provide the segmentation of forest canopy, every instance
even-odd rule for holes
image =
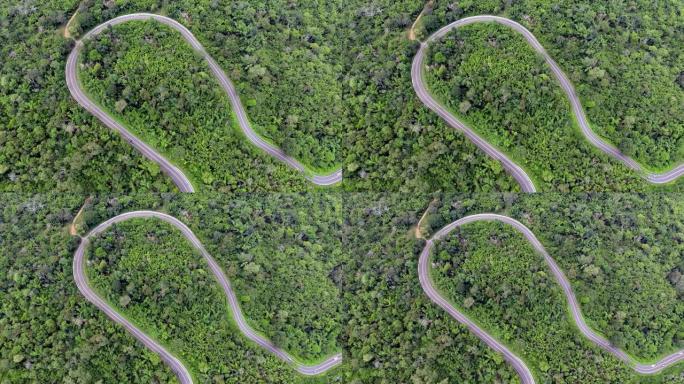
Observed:
[[[680,194],[481,194],[477,196],[435,193],[427,197],[402,194],[279,194],[143,194],[132,196],[94,196],[85,206],[75,228],[80,235],[105,220],[127,211],[150,209],[167,213],[188,224],[230,277],[250,324],[308,360],[334,350],[342,351],[344,364],[322,377],[307,380],[273,356],[246,340],[231,324],[223,301],[215,296],[216,285],[199,258],[168,227],[149,220],[127,222],[108,231],[91,246],[89,274],[113,303],[158,331],[174,350],[184,351],[184,357],[203,382],[234,382],[238,371],[241,382],[443,382],[514,382],[518,378],[508,363],[428,299],[418,283],[417,262],[426,240],[415,238],[415,228],[427,207],[421,231],[426,238],[448,223],[473,213],[492,212],[512,216],[530,228],[564,271],[575,290],[588,324],[636,357],[647,362],[682,348],[683,228],[679,219],[684,211]],[[72,257],[80,239],[69,234],[69,225],[87,197],[72,195],[4,195],[0,203],[0,250],[16,257],[0,258],[0,290],[6,293],[0,313],[0,382],[51,381],[55,376],[77,381],[168,382],[173,375],[169,369],[80,295],[72,279]],[[563,300],[539,256],[510,228],[487,224],[464,227],[440,243],[433,256],[439,288],[491,332],[505,337],[539,377],[561,382],[683,383],[680,364],[656,376],[637,376],[628,366],[589,343],[572,326]],[[157,318],[175,319],[157,325]],[[212,349],[205,342],[216,339]]]
[[[188,26],[235,83],[252,122],[259,132],[311,167],[322,169],[343,166],[346,190],[432,191],[436,190],[509,191],[519,188],[500,166],[419,103],[410,83],[410,65],[419,43],[408,39],[407,31],[425,4],[421,0],[290,4],[283,0],[270,0],[258,4],[242,2],[196,4],[185,1],[138,1],[110,2],[51,0],[38,4],[5,4],[0,6],[1,54],[5,59],[0,77],[0,191],[165,191],[173,189],[167,178],[116,134],[107,129],[72,100],[65,86],[63,65],[75,42],[63,34],[67,21],[74,39],[99,23],[129,12],[153,12],[167,15]],[[460,17],[485,13],[506,15],[530,28],[575,83],[594,130],[654,170],[665,168],[681,160],[683,79],[681,64],[681,4],[672,1],[602,4],[584,1],[570,3],[481,1],[456,3],[434,2],[420,20],[419,38]],[[186,170],[204,189],[219,191],[296,191],[308,188],[301,176],[251,147],[234,128],[229,109],[201,62],[191,55],[175,33],[140,22],[114,29],[121,39],[100,43],[99,52],[81,57],[90,68],[82,77],[94,76],[87,87],[107,107]],[[568,133],[567,107],[551,78],[531,93],[529,122],[511,110],[498,115],[520,134],[512,139],[497,128],[490,138],[504,145],[520,144],[510,150],[513,157],[529,159],[531,172],[551,190],[651,190],[632,172],[590,149],[581,137]],[[543,67],[527,77],[535,58],[519,50],[513,56],[524,71],[510,81],[510,93],[520,92],[545,75]],[[548,126],[553,121],[565,127],[539,139],[524,129]],[[159,49],[148,69],[131,55],[171,45],[176,49]],[[517,51],[518,45],[509,32],[496,30],[493,36]],[[468,105],[450,88],[445,94],[458,113]],[[483,73],[467,72],[475,84],[497,81]],[[169,94],[134,92],[163,85]],[[546,158],[552,153],[559,157],[551,170]],[[493,121],[474,121],[486,132]],[[585,168],[596,172],[583,177],[574,174]],[[456,66],[460,57],[444,56]],[[479,108],[469,100],[468,114]],[[463,41],[476,45],[477,34]],[[461,59],[477,61],[478,51],[472,50],[473,57]],[[117,79],[125,69],[128,80]],[[99,76],[91,73],[99,62]],[[452,68],[444,73],[454,75],[458,69]],[[613,174],[608,183],[602,173]],[[558,150],[539,149],[545,144]],[[679,189],[680,182],[668,188]]]

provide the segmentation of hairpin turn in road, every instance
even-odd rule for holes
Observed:
[[[649,182],[655,184],[662,184],[671,182],[684,175],[684,163],[677,165],[668,171],[660,173],[651,172],[592,131],[584,110],[573,85],[567,76],[530,31],[520,24],[514,21],[503,17],[488,15],[481,15],[461,19],[445,26],[427,38],[421,45],[413,61],[411,74],[414,90],[423,104],[437,114],[452,127],[464,133],[466,137],[489,156],[500,162],[503,166],[515,179],[521,187],[523,192],[535,192],[536,188],[531,178],[520,166],[510,159],[501,151],[481,137],[434,98],[428,90],[424,78],[425,60],[429,44],[441,39],[454,29],[481,22],[495,22],[509,27],[522,35],[537,53],[541,55],[548,65],[562,88],[572,107],[572,111],[579,124],[582,134],[596,148],[640,174]]]
[[[321,374],[333,368],[342,362],[342,354],[338,353],[317,364],[310,365],[301,363],[287,353],[259,334],[249,326],[241,310],[239,303],[228,278],[215,260],[205,249],[200,241],[190,229],[181,221],[170,215],[154,211],[135,211],[119,215],[100,224],[83,237],[79,246],[74,254],[73,273],[78,289],[84,296],[88,300],[115,322],[121,325],[147,348],[158,354],[161,358],[174,372],[182,384],[189,384],[193,382],[192,377],[183,363],[159,343],[150,337],[123,316],[105,300],[89,285],[86,273],[86,250],[92,238],[103,232],[114,224],[136,218],[152,218],[161,220],[177,228],[193,247],[198,250],[209,266],[216,279],[221,286],[229,304],[231,312],[240,332],[249,339],[287,363],[292,365],[299,373],[306,375],[316,375]]]
[[[258,135],[252,128],[238,94],[233,84],[218,64],[206,51],[202,45],[188,29],[176,20],[160,15],[145,13],[137,13],[120,16],[100,24],[84,35],[76,43],[68,58],[65,71],[67,86],[73,98],[85,109],[108,127],[122,135],[130,144],[146,157],[159,165],[161,170],[169,176],[181,192],[194,192],[194,188],[187,176],[167,159],[126,129],[123,125],[114,119],[91,99],[83,90],[78,78],[78,58],[84,46],[84,41],[102,32],[111,26],[137,20],[148,20],[152,19],[179,31],[186,42],[205,59],[224,92],[228,95],[232,108],[236,115],[240,128],[250,142],[274,158],[305,175],[308,180],[319,186],[328,186],[336,184],[342,181],[342,168],[338,169],[328,174],[317,174],[309,170],[297,160],[289,156],[281,149],[271,144]]]
[[[582,315],[580,306],[569,281],[555,261],[548,253],[532,231],[520,222],[512,218],[497,214],[485,213],[468,216],[455,221],[438,231],[426,244],[420,256],[419,263],[419,278],[421,286],[429,298],[443,309],[456,320],[464,325],[474,334],[490,347],[503,355],[504,359],[511,364],[520,377],[523,384],[531,384],[535,383],[533,375],[523,360],[512,352],[503,344],[490,335],[461,312],[442,296],[434,286],[430,276],[429,265],[430,253],[436,242],[441,240],[458,227],[470,223],[482,221],[498,221],[511,226],[522,234],[535,250],[542,256],[552,272],[557,283],[561,286],[571,312],[573,320],[583,336],[602,349],[626,363],[638,373],[643,374],[654,374],[679,362],[684,360],[684,350],[677,351],[652,364],[643,364],[635,360],[625,352],[591,329],[586,323]]]

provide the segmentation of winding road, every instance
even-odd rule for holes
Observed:
[[[86,272],[86,250],[92,238],[103,232],[114,224],[137,218],[151,218],[158,219],[170,224],[179,230],[183,235],[201,254],[208,264],[212,272],[222,288],[227,299],[234,319],[243,335],[287,363],[292,365],[300,373],[306,375],[316,375],[321,374],[333,368],[342,362],[342,353],[335,354],[319,364],[309,365],[303,364],[259,334],[249,326],[242,312],[235,294],[226,275],[214,259],[205,249],[193,232],[181,221],[169,215],[154,211],[135,211],[122,214],[103,222],[82,238],[79,246],[74,254],[73,273],[79,291],[93,304],[115,322],[121,325],[147,348],[158,354],[161,358],[174,372],[182,384],[189,384],[193,382],[192,377],[187,369],[180,360],[124,317],[105,300],[89,285]]]
[[[661,173],[655,173],[650,171],[593,132],[590,126],[574,87],[567,76],[530,31],[520,24],[512,20],[502,17],[490,15],[479,15],[458,20],[440,29],[422,42],[412,64],[411,76],[414,89],[422,103],[436,113],[452,127],[463,132],[474,144],[488,155],[501,163],[506,170],[512,175],[519,184],[524,192],[535,192],[536,188],[528,174],[518,165],[499,150],[477,134],[462,121],[455,116],[432,96],[428,90],[424,79],[425,59],[429,44],[442,38],[454,29],[472,24],[484,22],[494,22],[507,26],[520,33],[537,52],[543,57],[561,86],[572,107],[572,111],[581,129],[582,134],[592,145],[640,174],[650,183],[661,184],[672,182],[684,174],[684,164],[680,164],[668,171]]]
[[[517,220],[503,215],[486,213],[468,216],[455,221],[438,231],[426,244],[420,256],[419,263],[419,278],[421,286],[430,299],[446,311],[451,316],[464,325],[473,333],[490,347],[503,355],[506,361],[511,364],[520,377],[523,384],[530,384],[535,383],[534,377],[525,363],[505,346],[477,325],[442,296],[434,286],[430,276],[429,266],[431,250],[436,242],[444,238],[455,229],[465,224],[482,221],[498,221],[511,226],[522,234],[537,252],[542,255],[553,274],[556,281],[561,287],[568,303],[574,322],[582,334],[594,344],[626,363],[640,374],[655,374],[672,365],[684,360],[684,350],[673,353],[652,364],[643,364],[635,360],[622,350],[594,331],[587,325],[582,315],[579,304],[569,281],[555,261],[548,253],[532,231]]]
[[[67,60],[65,74],[68,88],[73,98],[85,109],[108,127],[122,135],[128,142],[148,159],[158,164],[161,170],[169,176],[181,192],[195,192],[194,188],[187,176],[167,159],[134,135],[99,106],[91,100],[82,87],[78,78],[78,58],[84,46],[83,41],[97,35],[111,26],[128,22],[153,19],[174,29],[181,33],[182,37],[207,61],[211,70],[230,100],[232,108],[236,115],[240,128],[250,142],[271,156],[304,174],[308,180],[319,186],[329,186],[342,181],[342,168],[328,174],[317,174],[312,172],[295,159],[289,156],[281,149],[266,141],[253,130],[235,87],[231,81],[215,60],[208,54],[202,45],[187,28],[175,20],[164,16],[147,13],[136,13],[120,16],[100,24],[84,35],[76,43]]]
[[[122,135],[129,143],[147,158],[159,165],[161,170],[169,176],[181,192],[194,192],[194,188],[187,176],[167,159],[134,135],[89,98],[82,88],[78,78],[78,58],[84,46],[83,41],[97,35],[111,26],[131,21],[153,19],[174,29],[206,60],[211,70],[229,99],[242,131],[251,143],[281,162],[302,173],[310,181],[319,186],[333,185],[342,181],[342,169],[337,170],[329,174],[314,174],[299,162],[262,138],[253,130],[235,87],[222,69],[187,28],[175,20],[160,15],[145,13],[136,13],[117,17],[97,26],[77,41],[67,60],[65,73],[67,85],[72,96],[79,104],[108,127]],[[536,192],[536,187],[525,170],[475,132],[435,99],[428,90],[424,78],[425,60],[429,44],[444,37],[453,29],[480,22],[495,22],[509,27],[522,34],[528,42],[546,61],[570,102],[572,110],[584,136],[592,145],[640,174],[648,181],[655,184],[672,182],[684,174],[684,163],[662,173],[653,173],[593,132],[572,83],[531,32],[515,21],[498,16],[482,15],[458,20],[437,31],[421,44],[412,64],[411,74],[414,90],[423,104],[436,113],[452,127],[463,132],[467,138],[490,157],[500,162],[518,183],[524,192]],[[86,298],[114,321],[122,326],[146,347],[159,355],[183,384],[192,383],[192,377],[182,362],[162,346],[125,318],[94,291],[87,281],[85,252],[92,238],[116,223],[136,218],[155,218],[171,224],[201,253],[223,290],[239,330],[249,339],[287,363],[304,375],[318,375],[342,363],[342,354],[337,354],[318,364],[310,365],[303,364],[259,334],[248,325],[227,277],[191,230],[178,219],[163,213],[151,211],[136,211],[119,215],[100,224],[84,237],[74,255],[73,274],[79,290]],[[640,374],[654,374],[684,359],[684,350],[673,353],[653,364],[642,364],[590,328],[584,320],[580,307],[569,282],[560,268],[531,231],[521,223],[509,217],[495,214],[480,214],[465,217],[446,226],[427,241],[419,260],[419,278],[421,286],[429,298],[506,359],[516,371],[524,384],[535,383],[534,377],[524,361],[453,306],[434,288],[429,271],[430,253],[436,242],[442,239],[459,226],[478,221],[497,221],[510,225],[520,232],[544,259],[564,293],[574,321],[581,333],[594,344],[626,363]]]

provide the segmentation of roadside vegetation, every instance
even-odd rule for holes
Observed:
[[[306,180],[300,175],[266,155],[247,141],[233,118],[229,101],[205,61],[196,54],[176,30],[155,21],[139,21],[119,25],[88,40],[81,58],[83,67],[79,74],[85,90],[101,105],[133,132],[188,173],[194,185],[202,189],[223,191],[250,191],[273,188],[286,189],[306,189]]]
[[[123,197],[96,196],[86,205],[75,229],[82,235],[101,222],[126,211],[142,209],[163,210],[187,223],[228,274],[249,323],[287,351],[308,362],[341,350],[337,340],[342,328],[342,305],[332,272],[348,255],[339,244],[340,206],[336,198],[323,195],[206,195],[145,194]],[[173,382],[174,374],[152,353],[147,351],[81,296],[73,282],[71,261],[79,240],[69,235],[70,225],[86,197],[42,195],[6,195],[0,200],[2,253],[18,256],[0,260],[0,276],[7,276],[0,288],[10,299],[2,301],[0,320],[0,382],[52,381],[57,377],[76,382]],[[201,258],[173,228],[153,220],[136,220],[119,224],[95,240],[89,248],[89,276],[94,284],[121,312],[181,356],[199,382],[271,382],[302,383],[339,382],[347,370],[343,365],[322,377],[308,379],[242,336],[233,324],[223,293]]]
[[[408,30],[426,3],[419,0],[388,0],[289,4],[286,0],[197,4],[189,1],[142,0],[119,2],[50,0],[39,3],[0,4],[0,36],[4,42],[0,54],[8,59],[0,71],[0,181],[1,191],[166,191],[174,188],[163,174],[71,100],[64,82],[64,63],[74,41],[62,37],[63,28],[78,9],[68,29],[75,38],[101,22],[129,12],[153,12],[167,15],[188,26],[235,82],[250,117],[258,131],[307,164],[320,169],[343,165],[346,190],[436,191],[515,191],[517,186],[501,167],[420,104],[411,87],[410,64],[419,43],[408,39]],[[484,13],[508,15],[531,29],[574,82],[595,130],[649,167],[664,168],[682,160],[682,88],[680,6],[676,1],[597,4],[586,0],[559,4],[549,1],[500,2],[489,1],[434,2],[422,16],[416,31],[419,39],[457,18]],[[151,50],[132,31],[141,26],[125,25],[125,38],[106,45],[123,49],[106,53],[96,62],[125,65],[135,82],[121,82],[122,89],[140,89],[142,85],[176,85],[170,91],[194,97],[184,102],[206,112],[206,106],[219,107],[203,116],[178,108],[159,109],[144,126],[151,140],[159,139],[153,134],[164,127],[164,138],[188,138],[183,147],[163,142],[170,156],[209,158],[214,162],[186,163],[200,183],[208,171],[206,187],[215,190],[301,190],[305,182],[291,171],[262,156],[238,136],[221,138],[218,143],[235,143],[229,150],[213,145],[218,132],[227,132],[228,106],[212,94],[214,80],[197,78],[205,67],[180,44],[174,49],[156,51],[153,69],[131,60],[131,53]],[[558,163],[568,167],[551,176],[544,161],[552,151],[540,151],[530,170],[564,188],[642,191],[651,186],[631,181],[633,173],[595,154],[589,168],[618,178],[613,185],[593,177],[589,182],[576,173],[589,161],[575,157],[587,147],[578,136],[570,143],[569,135],[557,145]],[[567,128],[567,108],[561,116],[540,109],[530,118],[542,128],[552,120]],[[557,85],[549,78],[547,88],[533,92],[555,113]],[[143,96],[132,92],[122,113],[146,113],[152,109],[142,105]],[[146,34],[166,45],[180,38],[159,28]],[[164,60],[197,73],[182,75],[159,63]],[[529,155],[540,141],[555,146],[557,136],[549,136],[525,149]],[[155,127],[156,117],[181,118]],[[190,139],[183,123],[193,123],[194,140]],[[101,102],[112,106],[122,98],[106,97]],[[472,73],[477,84],[483,83],[485,74]],[[513,65],[526,65],[525,57],[516,52],[512,58],[524,60]],[[524,84],[542,81],[533,76],[521,79]],[[204,83],[208,90],[190,88]]]
[[[562,378],[562,382],[640,382],[639,378],[618,360],[583,338],[570,319],[565,298],[541,255],[537,254],[521,234],[502,223],[473,223],[465,226],[452,233],[433,250],[431,272],[437,288],[444,293],[445,297],[523,359],[540,382],[553,382]]]
[[[154,353],[145,349],[121,328],[112,325],[111,320],[84,299],[78,291],[72,277],[72,259],[79,240],[69,234],[68,227],[85,197],[71,194],[29,195],[4,193],[0,197],[0,252],[0,291],[2,295],[0,302],[0,383],[55,382],[122,382],[161,383],[174,382],[175,376]]]
[[[0,191],[33,192],[67,191],[79,193],[99,191],[119,192],[124,191],[173,191],[172,182],[156,168],[155,164],[146,160],[116,134],[100,124],[72,100],[66,86],[64,70],[67,56],[73,44],[57,30],[67,21],[78,2],[73,0],[47,0],[39,3],[23,1],[0,3],[0,38],[3,42],[0,53],[3,58],[0,68]]]
[[[431,43],[427,61],[426,80],[431,92],[449,109],[513,159],[529,172],[539,189],[565,192],[605,190],[618,191],[643,189],[645,183],[638,174],[591,146],[575,124],[570,105],[548,66],[520,34],[503,25],[491,23],[482,23],[455,29],[439,41]]]
[[[383,1],[370,4],[360,1],[323,5],[303,3],[293,8],[281,0],[269,0],[264,8],[232,2],[228,7],[210,7],[201,13],[181,2],[164,8],[163,12],[187,25],[235,82],[250,119],[258,131],[293,156],[318,169],[329,169],[342,164],[347,188],[352,190],[373,188],[434,190],[438,188],[470,190],[513,190],[517,188],[498,163],[485,157],[465,139],[423,108],[414,98],[407,69],[414,53],[413,44],[406,39],[407,30],[423,5],[420,1]],[[97,5],[89,12],[82,12],[82,25],[92,26],[106,19],[95,17]],[[145,45],[144,39],[131,39],[130,44]],[[198,124],[197,131],[213,129]],[[266,10],[279,9],[277,14]],[[110,104],[117,101],[108,96]],[[222,155],[221,150],[210,156]]]
[[[339,289],[332,277],[336,268],[348,255],[340,244],[338,235],[341,224],[341,207],[337,197],[320,194],[291,195],[287,194],[260,194],[233,195],[211,194],[169,196],[161,207],[156,207],[186,222],[221,266],[230,280],[247,320],[253,328],[302,361],[314,362],[340,351],[338,338],[343,326],[340,321],[343,310]],[[184,351],[203,375],[218,375],[229,383],[238,368],[229,364],[255,365],[254,372],[267,372],[261,379],[270,381],[291,380],[300,376],[294,370],[243,337],[234,325],[222,292],[205,263],[172,227],[153,220],[137,220],[119,224],[103,238],[103,243],[91,246],[91,258],[104,250],[102,258],[110,269],[94,272],[93,276],[102,276],[101,292],[108,294],[115,305],[128,295],[134,308],[123,308],[123,312],[147,322],[143,329],[159,330],[154,316],[145,315],[148,308],[170,318],[178,315],[181,323],[195,329],[179,335],[194,335],[195,339],[167,337],[171,346],[185,347]],[[137,198],[127,200],[101,200],[93,206],[86,218],[89,225],[96,225],[108,218],[142,204]],[[205,333],[216,322],[230,325],[229,332],[233,335],[226,351],[213,353],[214,363],[203,360],[206,352],[214,345],[223,345],[222,334]],[[206,295],[195,295],[192,282],[198,274]],[[172,304],[168,306],[149,298],[175,286],[178,292],[166,292],[159,298]],[[339,367],[318,381],[334,380],[345,371]],[[194,352],[193,345],[203,345],[205,337],[209,340],[205,352]],[[165,268],[164,259],[168,259],[169,268],[176,268],[161,274],[157,269]],[[192,266],[186,275],[182,273],[183,266]],[[144,266],[153,258],[159,259],[151,266]],[[220,363],[229,356],[230,363]],[[184,305],[170,300],[183,300]],[[232,350],[245,350],[235,355]],[[247,358],[248,364],[238,361]],[[169,320],[172,328],[177,324]],[[204,325],[190,324],[199,321]]]
[[[341,200],[337,194],[308,193],[303,195],[280,194],[249,194],[235,198],[207,196],[205,203],[197,199],[189,199],[179,203],[178,207],[186,206],[195,209],[189,220],[203,237],[207,249],[223,266],[233,284],[246,315],[255,328],[262,331],[277,345],[305,361],[315,361],[341,351],[337,340],[342,328],[341,318],[344,308],[336,278],[338,267],[351,256],[338,235],[343,222]]]
[[[343,351],[344,365],[312,382],[517,382],[517,375],[503,359],[426,298],[418,283],[417,262],[425,240],[415,238],[415,226],[429,207],[420,227],[425,238],[454,220],[473,213],[492,212],[510,215],[530,227],[557,261],[573,285],[588,324],[636,357],[648,362],[682,347],[683,334],[681,214],[684,208],[680,194],[542,194],[536,195],[494,194],[466,195],[346,194],[173,195],[95,196],[84,208],[75,228],[80,235],[107,219],[129,210],[150,209],[166,212],[188,224],[228,274],[250,324],[293,353],[311,361],[331,351]],[[169,382],[173,374],[154,356],[82,298],[73,283],[71,261],[79,239],[69,235],[70,224],[88,196],[58,194],[37,196],[5,194],[0,202],[0,250],[11,257],[0,258],[0,290],[8,298],[0,303],[0,382],[54,381],[54,376],[74,381]],[[187,351],[184,359],[203,381],[232,382],[238,372],[241,382],[309,382],[295,371],[239,335],[228,318],[226,305],[205,265],[172,228],[151,220],[126,222],[108,231],[91,246],[89,274],[104,294],[127,315],[150,326],[175,351]],[[572,326],[558,289],[540,260],[515,233],[487,224],[465,227],[442,242],[433,255],[435,274],[443,274],[439,287],[487,329],[506,337],[516,351],[522,351],[538,376],[561,382],[643,382],[684,383],[680,365],[653,377],[636,376],[626,365],[587,343]],[[212,350],[204,339],[215,342]]]
[[[682,257],[681,224],[677,218],[683,206],[676,195],[591,194],[561,195],[546,194],[541,196],[510,196],[506,198],[494,198],[485,210],[503,212],[518,219],[535,233],[569,278],[582,307],[587,322],[617,345],[643,361],[650,361],[684,347],[684,325],[682,321],[684,286],[680,278],[684,261]],[[426,219],[434,231],[459,217],[484,211],[476,204],[457,198],[450,197]],[[509,259],[509,249],[503,240],[495,243],[502,251],[491,252],[493,263],[500,258]],[[471,281],[469,286],[477,285],[481,288],[486,286]]]
[[[249,380],[282,381],[292,376],[288,367],[275,357],[264,352],[256,354],[251,351],[260,348],[244,338],[235,325],[224,294],[199,253],[170,225],[155,220],[136,220],[119,224],[98,238],[89,249],[91,265],[88,274],[95,288],[122,313],[158,341],[166,346],[182,360],[198,382],[211,382],[219,378],[226,382],[236,382],[243,379],[242,369],[253,364],[261,373]],[[258,330],[271,337],[271,329],[275,328],[276,342],[289,341],[284,347],[318,347],[312,350],[302,351],[298,348],[288,351],[299,357],[320,357],[321,344],[334,346],[335,340],[325,341],[327,334],[319,335],[320,329],[312,329],[307,336],[297,321],[297,307],[288,306],[288,298],[284,297],[274,308],[288,308],[294,319],[287,319],[289,313],[283,309],[278,311],[280,318],[258,320]],[[322,315],[335,316],[335,309],[320,307]],[[248,293],[235,290],[244,303],[250,297]],[[243,305],[246,316],[250,317],[254,315],[250,305]],[[322,289],[323,285],[308,280],[310,288]],[[246,271],[253,272],[254,266],[245,266]],[[314,320],[309,323],[314,328],[320,325]],[[316,316],[311,311],[300,316]],[[258,302],[260,297],[251,297],[251,301]]]
[[[421,33],[425,36],[454,20],[467,16],[482,14],[504,15],[518,21],[533,33],[574,83],[593,129],[616,145],[623,151],[651,169],[665,169],[684,161],[684,69],[682,65],[682,41],[684,37],[682,3],[676,0],[659,1],[637,0],[630,2],[598,2],[583,0],[561,3],[547,0],[535,1],[501,2],[494,0],[452,3],[438,1],[432,12],[421,19],[424,29]],[[480,83],[480,77],[475,77],[473,83]],[[489,74],[480,72],[485,79]]]
[[[517,187],[496,162],[488,159],[467,141],[421,107],[413,95],[407,70],[414,51],[405,34],[423,5],[420,0],[337,3],[303,3],[294,8],[281,0],[270,0],[263,4],[232,2],[223,7],[212,1],[202,8],[188,1],[166,2],[149,1],[111,2],[51,0],[37,4],[0,4],[0,35],[6,43],[0,48],[3,57],[11,57],[0,73],[0,117],[6,124],[0,128],[0,191],[69,191],[102,192],[174,190],[169,180],[117,135],[109,131],[72,100],[64,83],[64,64],[74,42],[63,37],[63,28],[77,9],[78,13],[68,26],[74,39],[99,23],[129,12],[152,12],[165,14],[187,25],[235,82],[254,128],[305,163],[321,169],[342,164],[348,189],[429,190],[513,190]],[[151,68],[131,59],[132,52],[151,52],[135,29],[146,29],[128,24],[114,30],[132,38],[114,40],[102,45],[122,49],[94,56],[90,63],[100,62],[100,77],[110,75],[101,69],[104,62],[125,67],[133,82],[120,80],[121,89],[111,91],[117,98],[104,97],[100,100],[122,119],[115,107],[124,89],[157,89],[157,85],[168,85],[169,94],[163,103],[153,91],[149,101],[132,91],[122,113],[150,117],[143,125],[141,117],[132,127],[163,146],[164,153],[193,174],[193,181],[206,189],[222,191],[299,190],[308,187],[299,175],[260,154],[225,122],[231,117],[228,105],[212,93],[214,79],[199,77],[205,65],[189,53],[184,43],[170,50],[155,50]],[[160,28],[147,34],[160,48],[181,38]],[[198,113],[189,113],[189,108],[163,107],[173,101],[196,107]],[[88,89],[94,93],[108,81],[93,79]],[[193,71],[194,75],[183,74],[163,62]],[[87,67],[81,73],[86,81],[89,75]],[[152,99],[159,108],[152,114]],[[203,84],[207,89],[192,88]]]
[[[350,216],[347,236],[364,256],[349,266],[349,274],[356,278],[347,282],[345,291],[350,307],[345,348],[351,356],[349,362],[357,366],[358,375],[368,382],[380,376],[399,382],[515,382],[519,379],[505,362],[438,307],[429,301],[418,285],[417,260],[424,243],[414,239],[414,227],[429,204],[429,212],[423,221],[423,236],[429,238],[446,224],[470,214],[492,212],[511,215],[533,230],[570,279],[588,323],[636,357],[647,362],[682,348],[682,295],[679,281],[682,259],[679,218],[682,207],[680,195],[580,194],[481,194],[477,196],[438,194],[421,198],[385,194],[367,195],[346,198]],[[550,273],[518,234],[487,223],[462,228],[461,235],[454,233],[432,253],[440,288],[486,329],[509,340],[512,349],[529,355],[523,356],[539,379],[560,382],[683,383],[681,364],[654,376],[639,376],[623,363],[587,342],[572,325],[562,296]],[[644,247],[640,235],[648,239],[649,247]]]
[[[431,303],[420,287],[417,271],[418,257],[424,240],[416,241],[414,228],[430,200],[427,196],[417,196],[402,194],[352,194],[346,196],[344,204],[347,217],[343,235],[347,243],[353,246],[357,256],[344,266],[343,292],[347,309],[344,321],[347,325],[341,339],[347,361],[354,369],[354,378],[360,383],[416,383],[420,384],[461,382],[468,383],[519,383],[516,372],[495,352],[482,343],[465,328],[459,325],[437,306]],[[439,198],[436,207],[441,207]]]

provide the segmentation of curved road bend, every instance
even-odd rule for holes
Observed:
[[[181,170],[172,164],[165,158],[130,132],[123,126],[112,118],[96,104],[92,102],[82,88],[77,75],[78,58],[84,45],[83,41],[92,37],[112,26],[135,20],[148,20],[153,19],[170,27],[180,32],[182,36],[207,62],[211,70],[218,80],[223,90],[229,97],[232,108],[236,115],[241,129],[250,142],[271,156],[304,174],[307,179],[315,184],[322,186],[332,185],[342,181],[342,170],[339,169],[329,174],[310,174],[302,164],[262,138],[253,130],[235,87],[216,61],[209,55],[201,44],[187,28],[175,20],[164,16],[146,13],[136,13],[120,16],[100,24],[84,35],[76,43],[67,60],[66,71],[67,85],[72,96],[80,105],[110,128],[118,132],[132,145],[147,158],[157,163],[163,172],[170,176],[181,192],[194,192],[193,186]]]
[[[101,310],[111,319],[122,326],[146,347],[159,355],[162,359],[174,372],[182,384],[192,384],[192,378],[189,372],[180,361],[162,346],[125,318],[96,293],[89,284],[86,274],[86,266],[85,253],[91,238],[103,232],[114,224],[136,218],[155,218],[170,224],[179,230],[183,235],[201,254],[208,264],[212,272],[222,288],[230,306],[231,311],[240,331],[249,339],[287,363],[293,365],[298,372],[305,375],[319,375],[343,362],[341,353],[335,354],[319,364],[311,365],[306,365],[299,362],[290,355],[253,330],[248,324],[240,308],[239,303],[227,277],[214,259],[205,249],[193,232],[181,221],[169,215],[153,211],[135,211],[122,214],[103,222],[82,238],[81,242],[74,255],[73,274],[78,288],[85,298]]]
[[[535,185],[529,176],[522,168],[509,158],[502,152],[481,137],[434,99],[427,89],[426,85],[424,82],[423,70],[425,66],[425,57],[428,44],[423,41],[419,50],[416,54],[412,63],[411,75],[414,90],[423,104],[436,113],[448,124],[452,127],[460,131],[479,148],[489,156],[494,159],[500,162],[507,172],[513,176],[520,186],[522,191],[528,193],[532,193],[536,192]]]
[[[439,305],[458,321],[465,325],[479,338],[496,351],[500,352],[519,374],[523,384],[529,384],[534,383],[534,379],[529,369],[522,360],[510,351],[502,344],[480,328],[448,302],[434,287],[429,272],[429,266],[430,252],[435,242],[441,240],[456,228],[469,223],[481,221],[498,221],[511,226],[521,233],[539,254],[541,254],[553,273],[556,281],[561,287],[571,310],[573,320],[583,335],[599,347],[626,363],[640,374],[655,374],[672,365],[684,360],[684,350],[680,350],[665,357],[653,364],[642,364],[635,360],[622,350],[594,331],[587,325],[582,315],[580,306],[573,291],[569,281],[555,261],[548,253],[530,229],[515,219],[502,215],[485,213],[468,216],[460,219],[446,226],[439,231],[428,241],[420,256],[419,263],[419,279],[423,289],[432,301]]]
[[[423,74],[426,51],[429,44],[447,35],[451,30],[471,24],[483,22],[495,22],[509,27],[520,33],[537,52],[543,57],[561,86],[571,104],[573,113],[579,123],[582,133],[589,142],[598,149],[621,162],[628,167],[642,174],[647,181],[656,184],[664,184],[675,180],[684,174],[684,163],[676,166],[670,170],[662,173],[654,173],[643,168],[640,164],[600,137],[592,131],[574,87],[567,76],[530,31],[520,24],[514,21],[503,17],[488,15],[479,15],[458,20],[442,28],[422,42],[419,50],[414,59],[412,69],[412,80],[414,88],[420,99],[427,107],[434,111],[450,125],[455,128],[464,132],[467,137],[490,156],[500,161],[518,182],[525,192],[534,192],[534,186],[528,175],[518,166],[497,149],[482,139],[431,96],[426,87]]]

